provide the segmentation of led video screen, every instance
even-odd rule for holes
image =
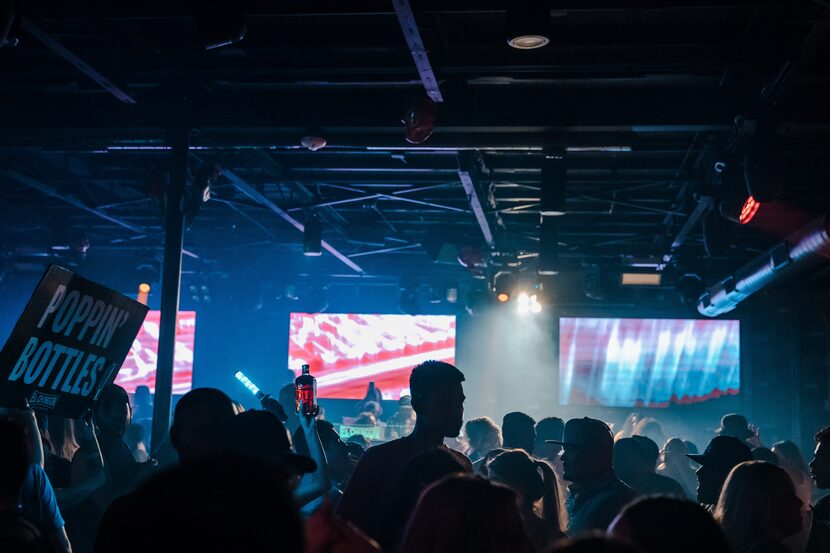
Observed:
[[[150,388],[151,393],[155,393],[155,380],[159,341],[160,311],[149,311],[141,328],[114,382],[133,394],[138,386],[145,385]],[[173,394],[184,394],[192,388],[193,365],[195,338],[196,312],[192,311],[180,311],[177,322],[173,379]]]
[[[455,363],[456,327],[455,316],[429,315],[313,314],[291,313],[290,318],[289,349],[289,367],[299,376],[302,364],[309,364],[313,376],[317,378],[318,398],[363,399],[369,383],[373,381],[385,399],[397,399],[409,392],[409,375],[414,366],[426,360],[437,360]]]
[[[725,396],[738,395],[740,388],[740,323],[736,320],[627,319],[620,318],[560,318],[560,403],[564,405],[595,405],[617,407],[667,407],[674,404],[693,404]]]

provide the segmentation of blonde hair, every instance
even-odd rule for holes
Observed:
[[[781,523],[782,510],[787,508],[786,502],[788,498],[797,498],[795,488],[789,476],[784,469],[763,461],[746,461],[735,466],[729,474],[724,484],[714,515],[716,520],[722,527],[735,552],[740,553],[763,539],[782,540],[788,533]]]
[[[489,417],[480,417],[466,422],[464,428],[464,434],[468,447],[468,453],[474,451],[484,455],[490,450],[501,447],[502,441],[501,428]],[[488,439],[495,441],[495,445],[486,451],[481,451],[478,449],[484,445]]]

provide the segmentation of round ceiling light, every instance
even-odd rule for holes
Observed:
[[[550,39],[546,36],[535,34],[527,34],[513,37],[507,41],[510,46],[514,48],[524,50],[535,49],[543,47],[549,43]]]

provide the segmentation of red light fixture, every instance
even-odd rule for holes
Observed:
[[[502,303],[503,303],[507,302],[510,298],[510,296],[506,293],[499,293],[497,296],[498,301]]]
[[[761,205],[753,196],[749,196],[744,203],[739,214],[739,223],[744,225],[749,223],[757,213]]]

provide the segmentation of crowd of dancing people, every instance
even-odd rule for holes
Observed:
[[[702,451],[680,437],[664,437],[656,421],[633,416],[617,429],[593,418],[535,420],[523,412],[507,413],[499,424],[487,417],[464,421],[464,375],[450,364],[428,360],[411,370],[410,397],[402,400],[381,442],[368,448],[361,438],[342,439],[336,427],[321,416],[296,414],[290,386],[276,398],[265,396],[259,409],[245,410],[223,392],[212,388],[193,389],[177,402],[168,438],[150,454],[142,446],[149,406],[147,391],[132,398],[118,385],[108,386],[88,418],[73,420],[37,415],[23,406],[3,409],[0,423],[0,552],[270,551],[294,553],[616,552],[625,553],[830,553],[830,496],[821,497],[830,487],[830,427],[815,430],[815,450],[809,466],[794,442],[782,441],[766,447],[743,415],[728,414]],[[373,423],[380,401],[365,400],[353,424]]]

